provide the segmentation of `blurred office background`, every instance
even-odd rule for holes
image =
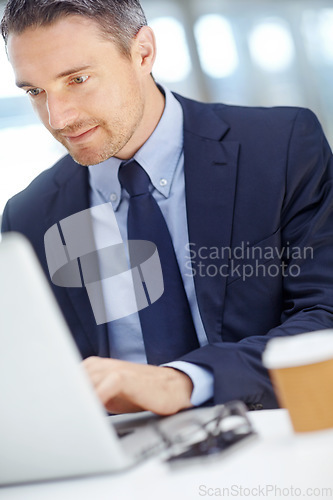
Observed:
[[[231,104],[268,106],[279,105],[292,105],[309,107],[316,112],[332,146],[333,139],[333,0],[141,0],[149,23],[155,30],[159,51],[154,73],[156,79],[171,89],[193,98],[208,101],[220,101]],[[65,151],[38,122],[32,111],[28,97],[15,88],[11,67],[7,61],[2,39],[0,45],[0,215],[7,199],[23,188],[42,170],[52,165]],[[0,15],[6,3],[0,0]]]

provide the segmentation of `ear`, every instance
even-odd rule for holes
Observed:
[[[155,61],[156,57],[156,41],[154,33],[150,27],[144,25],[139,31],[134,40],[132,48],[132,58],[136,60],[140,65],[140,69],[149,75],[152,71],[153,65]]]

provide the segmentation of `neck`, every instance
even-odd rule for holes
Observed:
[[[152,134],[157,126],[163,114],[165,105],[165,97],[158,88],[152,77],[150,77],[145,93],[145,105],[144,114],[140,125],[129,142],[127,144],[117,155],[118,158],[124,160],[132,158],[135,154],[149,138]]]

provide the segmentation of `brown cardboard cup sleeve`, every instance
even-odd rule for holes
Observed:
[[[324,330],[292,336],[274,338],[269,341],[263,355],[263,364],[268,369],[277,398],[281,407],[286,408],[289,413],[295,432],[305,432],[333,428],[333,329],[331,330]]]

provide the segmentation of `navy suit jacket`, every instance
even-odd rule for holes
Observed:
[[[176,95],[184,110],[184,147],[186,199],[188,226],[196,293],[200,312],[209,342],[207,346],[188,353],[182,359],[211,369],[215,375],[214,402],[221,403],[233,399],[241,399],[251,406],[269,408],[276,407],[277,403],[268,375],[261,362],[262,353],[268,340],[273,337],[333,327],[333,164],[331,152],[317,119],[309,110],[294,108],[249,108],[195,102]],[[26,190],[10,199],[3,214],[3,231],[17,231],[26,235],[31,242],[48,277],[43,234],[56,222],[89,207],[88,171],[67,156],[36,178]],[[51,285],[83,357],[94,355],[108,356],[106,325],[96,325],[85,288],[57,288]]]

